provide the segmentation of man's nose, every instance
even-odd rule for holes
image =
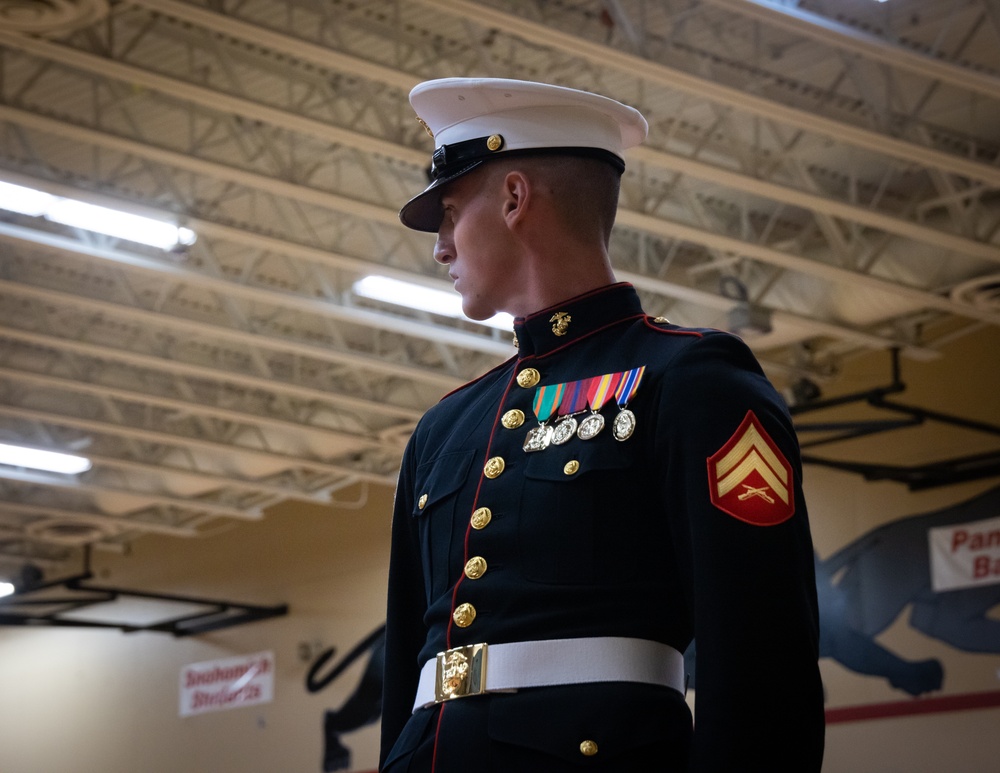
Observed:
[[[446,265],[453,261],[454,257],[454,248],[451,240],[445,236],[439,233],[434,247],[433,256],[436,262]]]

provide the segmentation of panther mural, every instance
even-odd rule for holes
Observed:
[[[336,654],[336,648],[330,648],[319,655],[306,675],[306,688],[311,694],[322,690],[337,678],[358,659],[368,653],[368,660],[357,687],[339,709],[325,711],[323,723],[324,733],[324,753],[322,770],[326,773],[339,770],[348,770],[351,765],[351,751],[341,742],[341,736],[377,721],[381,714],[384,653],[384,625],[375,630],[353,648],[325,675],[319,677],[319,673]]]
[[[930,550],[928,536],[930,529],[982,521],[1000,516],[1000,486],[964,502],[938,510],[899,519],[865,533],[824,560],[816,559],[816,576],[820,615],[820,657],[830,657],[854,672],[886,679],[893,687],[915,696],[941,688],[945,675],[943,665],[936,659],[911,661],[881,645],[876,639],[909,607],[909,625],[924,634],[966,652],[1000,654],[1000,620],[990,618],[990,610],[1000,604],[1000,583],[939,592],[932,589]],[[695,645],[684,654],[689,674],[694,674]]]
[[[929,529],[981,521],[1000,515],[1000,486],[952,507],[898,519],[868,532],[816,564],[821,620],[820,656],[832,658],[855,672],[886,678],[892,686],[915,696],[942,687],[944,668],[937,660],[909,661],[881,646],[875,639],[909,606],[909,625],[924,634],[966,652],[1000,654],[1000,620],[989,618],[989,611],[1000,603],[1000,583],[938,592],[932,589],[930,550],[928,536]]]

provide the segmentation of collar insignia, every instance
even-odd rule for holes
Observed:
[[[549,320],[552,324],[552,332],[557,336],[562,336],[566,334],[569,324],[572,319],[571,315],[566,312],[557,312]]]
[[[717,507],[733,517],[753,525],[766,526],[782,523],[794,514],[793,475],[792,468],[777,445],[769,436],[753,411],[749,411],[738,429],[722,448],[707,460],[711,502]]]

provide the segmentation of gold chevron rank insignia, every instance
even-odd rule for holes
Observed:
[[[718,508],[738,519],[753,525],[766,526],[779,524],[791,517],[795,509],[792,468],[752,411],[749,411],[738,429],[722,448],[707,460],[711,501]]]

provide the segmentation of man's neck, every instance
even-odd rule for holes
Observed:
[[[616,279],[606,252],[599,250],[582,251],[569,248],[562,252],[537,257],[528,262],[529,269],[522,285],[524,292],[512,302],[512,308],[507,310],[516,316],[526,316],[537,311],[557,305],[563,301],[614,283]]]

